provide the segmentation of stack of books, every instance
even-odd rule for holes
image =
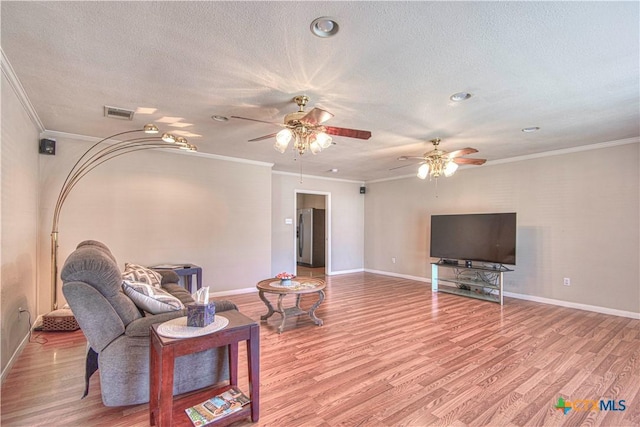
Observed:
[[[250,399],[237,388],[232,386],[232,388],[203,402],[185,410],[195,427],[207,425],[232,413],[239,411],[245,405],[250,403]]]

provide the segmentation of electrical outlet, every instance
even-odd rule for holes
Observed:
[[[563,283],[566,286],[571,286],[571,282],[570,278],[566,278],[565,276]]]
[[[394,257],[391,258],[393,264],[397,263],[396,262],[396,258]]]

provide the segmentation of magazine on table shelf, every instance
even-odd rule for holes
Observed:
[[[239,411],[242,407],[250,402],[250,399],[237,388],[232,386],[232,388],[203,402],[185,410],[195,427],[207,425],[232,413]]]

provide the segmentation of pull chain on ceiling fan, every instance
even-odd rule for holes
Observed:
[[[333,144],[331,135],[362,139],[368,139],[372,136],[370,131],[343,128],[321,125],[334,116],[331,112],[318,108],[314,108],[306,113],[304,109],[309,100],[308,96],[300,95],[292,99],[299,106],[299,111],[285,115],[283,124],[232,115],[231,118],[253,121],[277,125],[283,127],[279,132],[251,139],[249,143],[275,137],[274,149],[284,154],[293,139],[293,150],[301,155],[308,151],[315,155]]]

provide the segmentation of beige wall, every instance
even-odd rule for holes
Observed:
[[[345,272],[363,269],[364,251],[364,197],[359,192],[360,182],[304,177],[301,184],[299,175],[274,172],[272,178],[272,262],[271,271],[273,275],[283,271],[295,271],[295,210],[296,192],[314,192],[327,193],[327,209],[330,208],[331,258],[330,263],[331,273]],[[287,217],[293,220],[293,224],[284,224]]]
[[[37,224],[38,192],[38,139],[39,131],[30,118],[20,99],[5,75],[4,62],[1,84],[1,106],[2,116],[0,149],[1,171],[1,247],[0,252],[1,268],[0,272],[1,338],[0,354],[3,378],[13,355],[28,335],[29,330],[29,313],[34,321],[38,309],[36,303]],[[28,313],[18,314],[18,307],[28,309]]]
[[[640,314],[640,271],[639,146],[638,142],[607,148],[460,170],[452,178],[441,178],[436,182],[414,178],[368,183],[365,210],[365,269],[430,279],[429,252],[430,214],[489,212],[518,212],[517,263],[514,272],[505,275],[505,292],[607,308]],[[571,287],[563,286],[563,277],[571,278]]]
[[[68,255],[81,240],[90,239],[102,241],[108,245],[122,268],[128,262],[150,265],[165,263],[192,263],[203,267],[203,284],[215,292],[230,291],[250,287],[270,273],[271,249],[271,166],[220,160],[196,154],[180,154],[148,150],[122,156],[105,163],[91,172],[76,186],[63,207],[59,225],[59,270]],[[40,218],[44,228],[40,234],[41,278],[49,275],[49,237],[53,207],[62,182],[74,162],[90,143],[58,136],[58,154],[54,157],[41,158],[42,209]],[[42,304],[49,303],[50,298],[45,293]]]

